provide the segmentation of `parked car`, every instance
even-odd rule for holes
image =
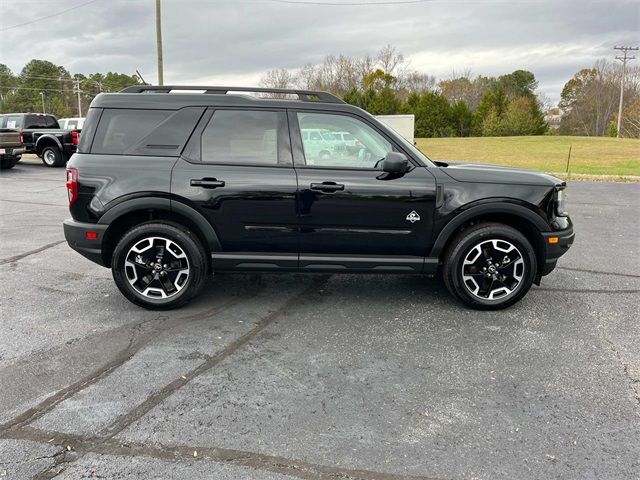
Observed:
[[[14,129],[0,128],[0,169],[12,169],[20,159],[25,150],[23,144],[22,136],[20,132]]]
[[[80,129],[62,129],[53,115],[34,113],[9,113],[0,115],[0,128],[8,128],[17,130],[22,133],[23,140],[26,153],[34,153],[42,158],[43,163],[49,167],[56,167],[63,166],[75,151],[79,141]]]
[[[75,117],[73,118],[66,118],[58,119],[58,123],[61,129],[77,130],[81,130],[83,126],[85,118],[83,117]]]
[[[66,171],[71,218],[64,221],[65,238],[71,247],[98,264],[111,268],[116,285],[128,300],[149,309],[167,309],[184,304],[201,290],[207,274],[222,272],[280,272],[441,274],[449,291],[472,308],[495,309],[513,305],[554,268],[574,240],[573,226],[565,207],[565,182],[544,173],[493,166],[433,162],[406,140],[366,112],[327,93],[296,90],[258,89],[254,91],[296,95],[299,100],[263,99],[226,93],[248,89],[223,87],[132,86],[117,94],[100,94],[92,101],[81,142]],[[321,166],[309,162],[303,131],[350,132],[361,146],[353,158],[325,159]],[[335,140],[328,139],[325,146],[331,150]],[[201,92],[171,94],[173,90]]]

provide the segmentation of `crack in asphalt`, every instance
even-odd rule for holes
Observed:
[[[559,288],[553,288],[539,287],[535,289],[538,291],[561,292],[578,293],[583,293],[606,294],[619,294],[636,293],[640,293],[640,289],[615,290],[599,289],[581,289]]]
[[[595,270],[570,267],[560,266],[556,269],[564,270],[582,272],[586,273],[590,273],[604,275],[609,275],[625,277],[634,278],[640,278],[640,275],[611,272]]]
[[[56,246],[66,241],[65,239],[47,244],[43,246],[30,251],[0,260],[0,265],[2,265],[15,262],[22,259],[34,254],[38,253]]]
[[[636,379],[631,376],[628,369],[629,365],[625,363],[620,354],[613,341],[609,339],[607,335],[603,331],[602,337],[607,344],[610,349],[615,355],[618,360],[622,366],[623,373],[628,382],[630,390],[631,390],[635,397],[636,401],[640,404],[640,390],[636,386],[636,384],[640,386],[640,382]],[[596,329],[600,331],[600,328]]]
[[[321,465],[299,460],[247,451],[214,447],[150,445],[118,441],[111,438],[97,437],[86,437],[27,427],[12,433],[11,438],[28,440],[41,443],[48,442],[53,438],[53,444],[69,447],[78,454],[72,459],[67,459],[67,463],[74,461],[81,455],[92,453],[103,455],[152,458],[157,460],[190,462],[197,461],[209,461],[286,475],[308,480],[326,480],[339,478],[349,480],[445,480],[441,477],[433,477],[396,474],[357,469],[352,469]],[[62,471],[52,472],[56,465],[49,469],[50,476],[41,475],[38,479],[52,479]]]
[[[134,356],[136,352],[154,338],[179,324],[184,324],[185,316],[172,320],[170,326],[152,331],[141,340],[135,341],[135,329],[140,330],[143,324],[153,320],[147,320],[132,327],[132,337],[128,346],[109,363],[86,378],[58,392],[26,412],[0,427],[0,438],[23,438],[35,441],[49,441],[53,437],[63,438],[66,444],[80,451],[69,462],[74,462],[87,453],[95,451],[100,454],[98,447],[108,449],[109,445],[120,445],[111,439],[192,380],[213,368],[251,340],[285,312],[305,298],[317,291],[319,286],[327,282],[330,276],[323,276],[317,278],[307,287],[292,297],[283,305],[258,321],[250,331],[239,337],[222,350],[189,372],[166,385],[132,410],[117,419],[101,431],[97,437],[87,437],[62,434],[35,429],[28,425],[48,412],[64,400],[76,394],[105,377]],[[297,468],[298,461],[293,466],[290,460],[275,457],[263,456],[269,459],[277,459],[277,462],[256,461],[262,455],[242,451],[240,455],[233,455],[224,461],[236,463],[248,458],[252,459],[253,467],[269,470],[269,467],[289,470]],[[340,477],[349,479],[396,480],[411,477],[383,476],[351,476],[341,473],[329,475],[297,476],[301,478],[319,479]],[[37,475],[37,480],[51,479],[58,475],[65,469],[54,472],[60,461]],[[223,310],[247,298],[240,297],[210,310]],[[234,452],[215,448],[204,448],[203,451],[220,452]],[[201,318],[207,312],[196,312],[188,318]],[[318,466],[314,472],[329,468]],[[98,446],[91,449],[86,444]],[[195,449],[189,449],[191,455]]]
[[[128,345],[119,352],[115,357],[100,368],[92,372],[80,380],[58,391],[31,408],[9,421],[0,426],[0,437],[5,432],[16,429],[33,422],[47,413],[60,403],[90,386],[107,376],[130,359],[141,349],[154,339],[166,332],[191,320],[196,320],[208,315],[219,313],[245,300],[246,296],[237,295],[236,297],[203,311],[196,312],[189,315],[170,318],[162,314],[150,319],[145,320],[130,327],[131,335]],[[146,333],[142,332],[146,323],[160,323]]]
[[[0,202],[5,202],[23,204],[36,205],[53,207],[60,208],[64,208],[64,206],[62,205],[58,205],[49,203],[39,202],[30,201],[16,200],[4,199],[0,198]],[[34,193],[41,193],[39,192],[31,192]]]

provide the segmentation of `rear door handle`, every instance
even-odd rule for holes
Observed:
[[[311,183],[310,186],[311,190],[321,191],[327,193],[335,192],[344,190],[345,187],[344,184],[338,184],[334,182],[330,182],[326,181],[321,183]]]
[[[214,178],[203,178],[201,179],[190,179],[190,186],[194,187],[198,187],[210,189],[217,188],[226,186],[224,181],[219,181]]]

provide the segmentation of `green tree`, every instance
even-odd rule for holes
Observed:
[[[374,115],[392,115],[398,113],[401,107],[400,102],[395,93],[390,87],[385,87],[379,92],[373,94],[369,100],[367,110]]]
[[[500,116],[498,114],[496,107],[492,107],[482,121],[481,132],[482,136],[503,136],[503,127]]]
[[[417,137],[440,137],[453,136],[455,133],[455,128],[453,124],[451,108],[446,98],[441,94],[437,92],[426,92],[422,94],[411,94],[402,109],[403,113],[411,113],[415,115],[415,133]]]
[[[451,114],[451,122],[456,136],[462,137],[470,136],[473,116],[471,111],[464,100],[461,100],[456,102],[452,105],[450,110]]]
[[[522,135],[539,135],[545,133],[547,129],[547,125],[543,117],[537,114],[539,109],[535,99],[523,96],[515,98],[510,102],[500,121],[501,127],[501,135],[513,136]]]
[[[517,70],[509,74],[498,77],[498,84],[505,92],[508,98],[511,99],[518,97],[526,97],[535,98],[535,91],[538,85],[535,75],[532,72],[524,70]]]
[[[18,79],[16,77],[8,67],[8,66],[4,64],[0,64],[0,110],[7,96],[9,96],[16,90],[14,90],[18,83]]]
[[[498,119],[502,117],[503,113],[506,109],[508,103],[506,95],[503,88],[496,88],[498,89],[486,91],[477,108],[473,113],[472,124],[472,135],[476,135],[479,136],[484,135],[484,123],[489,114],[493,110]]]

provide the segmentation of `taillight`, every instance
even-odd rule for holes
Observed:
[[[78,145],[79,143],[79,132],[75,131],[72,131],[71,134],[72,139],[72,143],[75,145]]]
[[[73,205],[77,199],[78,195],[78,173],[76,168],[67,168],[66,173],[66,186],[68,195],[69,207]]]
[[[23,134],[20,132],[19,134],[20,144],[23,145],[24,143]]]

